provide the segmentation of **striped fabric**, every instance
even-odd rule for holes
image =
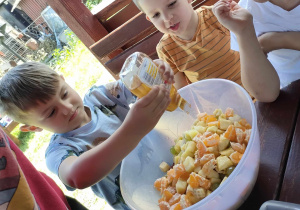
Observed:
[[[231,80],[241,85],[240,64],[239,53],[230,49],[230,34],[229,30],[222,26],[212,12],[211,7],[204,6],[196,10],[199,18],[197,30],[192,40],[183,40],[173,35],[165,34],[157,45],[157,52],[160,58],[168,62],[175,73],[179,71],[184,73],[191,82],[195,82],[203,79],[212,78],[222,78]]]

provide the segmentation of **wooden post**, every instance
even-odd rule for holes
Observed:
[[[97,41],[109,33],[107,31],[99,21],[81,1],[82,0],[45,0],[51,7],[60,17],[76,35],[88,48]]]

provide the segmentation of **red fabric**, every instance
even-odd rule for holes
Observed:
[[[9,141],[11,148],[15,153],[18,161],[18,163],[24,174],[31,191],[34,196],[37,203],[41,210],[60,210],[71,209],[68,204],[66,198],[61,190],[52,179],[45,174],[36,170],[36,169],[22,152],[8,136]]]

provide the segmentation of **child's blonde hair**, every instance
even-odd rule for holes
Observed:
[[[22,123],[26,123],[26,117],[30,108],[37,106],[38,102],[46,103],[50,98],[56,94],[59,79],[59,75],[53,70],[46,65],[41,63],[35,62],[28,62],[17,66],[8,71],[3,77],[0,81],[0,112],[9,116],[15,120]]]

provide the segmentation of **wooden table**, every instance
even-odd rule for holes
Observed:
[[[281,92],[277,100],[272,103],[264,103],[256,102],[255,105],[257,113],[258,126],[260,139],[261,153],[259,171],[257,181],[253,190],[246,201],[242,205],[238,210],[258,210],[263,203],[268,200],[278,200],[300,204],[300,118],[299,112],[300,100],[300,80],[298,80],[281,90]]]

